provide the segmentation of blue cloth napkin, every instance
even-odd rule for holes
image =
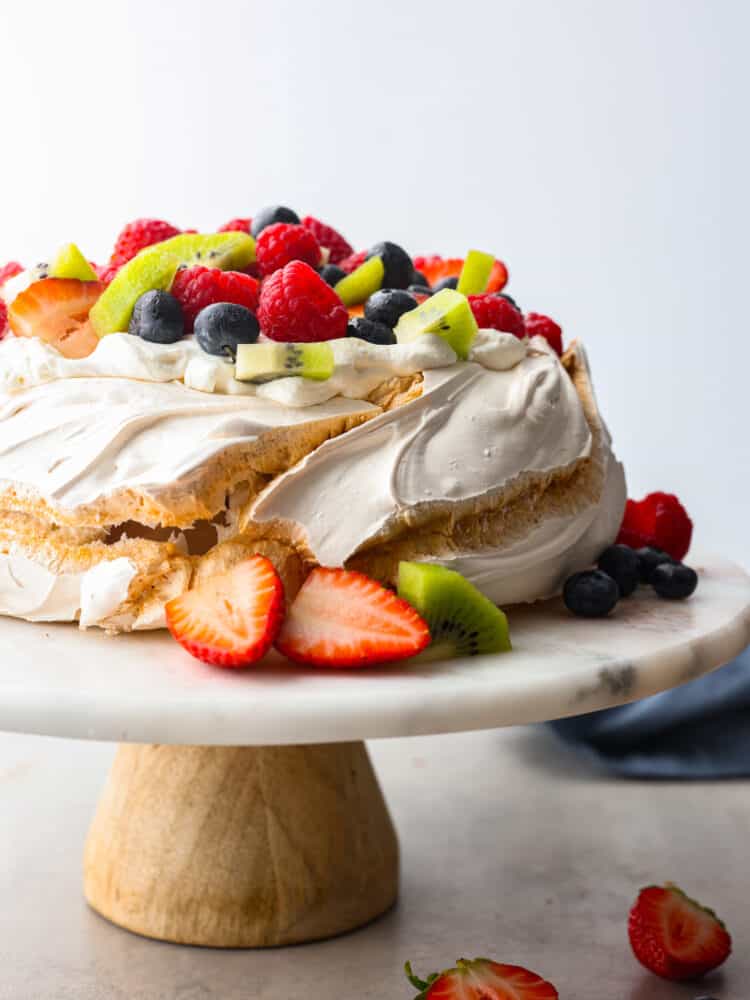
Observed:
[[[622,707],[555,721],[550,724],[561,738],[614,773],[628,778],[681,779],[711,779],[750,776],[750,646],[733,662],[713,673],[677,688]]]

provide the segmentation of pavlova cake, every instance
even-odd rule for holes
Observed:
[[[206,660],[223,639],[204,622],[209,602],[228,630],[248,631],[246,607],[237,608],[236,593],[266,595],[254,610],[267,625],[258,650],[274,642],[293,656],[289,607],[333,623],[337,607],[357,608],[358,586],[417,643],[400,652],[396,641],[374,660],[409,655],[426,644],[423,622],[436,634],[417,592],[433,600],[446,579],[461,583],[445,606],[477,598],[485,609],[551,597],[576,570],[588,568],[617,536],[626,502],[624,477],[596,402],[585,352],[578,342],[563,350],[561,329],[546,316],[522,313],[504,289],[508,272],[494,256],[471,250],[463,260],[411,256],[389,241],[357,254],[333,228],[277,205],[211,234],[180,232],[165,223],[144,219],[125,227],[107,267],[91,265],[73,244],[63,248],[51,262],[26,271],[12,265],[0,272],[0,614],[38,621],[74,621],[114,632],[169,627],[184,636],[200,616],[202,632],[191,648]],[[485,648],[465,621],[444,621],[443,633],[463,637],[473,652]],[[404,625],[403,596],[420,614]],[[389,628],[378,618],[374,646]]]

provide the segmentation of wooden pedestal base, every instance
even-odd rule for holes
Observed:
[[[363,743],[247,748],[120,745],[87,840],[84,863],[85,894],[90,906],[114,923],[145,936],[180,943],[220,947],[261,947],[291,944],[333,936],[366,923],[388,909],[396,900],[398,877],[398,845],[392,823]]]

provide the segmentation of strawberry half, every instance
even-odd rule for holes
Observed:
[[[444,258],[438,255],[414,257],[414,268],[425,275],[433,288],[438,281],[448,277],[459,277],[464,263],[463,258]],[[485,291],[486,293],[502,291],[508,280],[508,270],[501,260],[495,259]]]
[[[297,663],[330,668],[364,667],[414,656],[430,643],[430,634],[426,623],[409,604],[364,574],[340,569],[316,568],[308,577],[291,606],[276,642],[277,650]]]
[[[273,565],[266,557],[256,554],[241,562],[229,571],[213,578],[206,583],[169,601],[165,607],[167,625],[174,638],[193,656],[208,664],[230,668],[245,667],[261,659],[273,644],[284,616],[284,592],[282,583]]]
[[[488,959],[479,958],[474,960],[458,959],[456,967],[439,974],[433,974],[423,981],[414,975],[408,962],[405,967],[407,977],[413,986],[420,991],[415,1000],[558,1000],[558,992],[554,986],[535,973],[518,966],[501,964]]]
[[[664,887],[652,886],[642,890],[630,913],[628,929],[631,946],[636,957],[648,970],[662,978],[674,981],[697,979],[723,963],[731,952],[731,939],[724,925],[712,910],[705,908],[668,882]]]
[[[104,289],[104,285],[96,281],[85,282],[73,279],[46,278],[33,283],[10,303],[8,310],[8,322],[14,334],[20,337],[36,337],[50,344],[67,358],[81,358],[89,355],[97,346],[98,338],[88,322],[88,314]]]
[[[676,560],[681,561],[689,550],[692,537],[693,525],[685,509],[676,496],[660,492],[650,494],[640,501],[628,500],[617,542],[635,548],[646,546],[656,547],[666,552]]]

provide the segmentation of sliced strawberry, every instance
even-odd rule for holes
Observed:
[[[713,911],[702,906],[675,886],[668,883],[664,887],[652,886],[642,890],[630,913],[628,929],[631,946],[636,957],[647,969],[662,978],[677,981],[696,979],[722,964],[730,954],[732,943],[726,928]]]
[[[273,565],[266,557],[256,554],[243,561],[227,572],[213,578],[208,582],[169,601],[165,607],[167,625],[174,638],[193,656],[208,664],[230,668],[245,667],[261,659],[273,644],[283,619],[284,609],[283,585]]]
[[[422,980],[413,974],[409,963],[405,964],[407,977],[414,987],[420,990],[416,1000],[558,1000],[558,992],[554,986],[535,973],[521,967],[503,964],[482,958],[473,960],[459,959],[454,968],[429,976],[427,980]]]
[[[88,313],[105,288],[100,282],[93,281],[87,282],[71,279],[46,278],[33,283],[10,303],[8,310],[8,320],[13,333],[20,337],[37,337],[52,345],[67,358],[81,358],[91,354],[98,344],[98,338],[88,322]]]
[[[315,568],[307,579],[293,602],[276,642],[277,649],[290,659],[300,663],[330,668],[362,667],[414,656],[429,644],[430,636],[427,625],[412,607],[393,593],[363,574],[341,569]]]
[[[433,287],[441,280],[448,277],[459,277],[464,263],[463,258],[444,258],[438,255],[414,257],[414,268],[425,276]],[[508,280],[508,270],[501,260],[495,259],[485,292],[498,292],[504,288]]]
[[[635,548],[651,546],[661,549],[678,561],[683,559],[689,550],[692,538],[693,524],[684,507],[675,495],[658,492],[653,492],[640,501],[628,500],[617,542]]]
[[[10,279],[23,271],[22,265],[15,261],[11,261],[4,265],[0,266],[0,286]]]

